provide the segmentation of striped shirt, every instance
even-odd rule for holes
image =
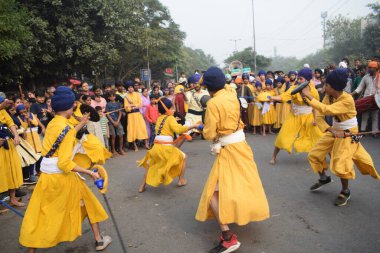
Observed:
[[[102,130],[103,136],[107,136],[107,128],[109,120],[108,120],[106,116],[102,116],[101,118],[100,116],[100,122]]]

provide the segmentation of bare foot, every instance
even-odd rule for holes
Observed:
[[[120,149],[119,154],[122,156],[126,155],[126,154],[122,149],[121,151]]]
[[[177,186],[178,187],[183,187],[183,186],[187,185],[187,180],[185,179],[179,179]]]
[[[150,148],[149,144],[146,144],[145,146],[147,150],[150,150]]]
[[[138,192],[141,193],[145,192],[146,190],[146,184],[144,184],[146,183],[142,184],[139,188]]]
[[[262,136],[266,136],[266,133],[263,133]]]
[[[118,155],[118,153],[117,152],[113,152],[112,155],[112,157],[117,157]]]
[[[19,207],[23,207],[27,204],[18,201],[15,199],[11,199],[10,202],[11,207],[12,206]]]
[[[274,165],[275,165],[276,161],[276,160],[272,158],[269,163],[269,164]]]
[[[0,211],[0,215],[8,212],[10,210],[8,209],[1,209]]]

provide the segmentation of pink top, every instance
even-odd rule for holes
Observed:
[[[107,104],[106,100],[102,97],[100,97],[98,98],[93,99],[95,100],[91,100],[91,107],[96,108],[94,107],[99,106],[101,107],[103,112],[105,112],[106,104]],[[98,101],[97,103],[96,99],[100,99],[99,103]]]
[[[158,107],[153,107],[152,105],[148,105],[146,109],[146,115],[145,113],[146,119],[147,119],[149,123],[151,123],[155,124],[159,116]]]

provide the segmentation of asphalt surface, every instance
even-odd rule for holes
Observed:
[[[271,218],[263,222],[253,223],[240,227],[234,225],[230,226],[237,234],[242,245],[238,252],[242,253],[251,252],[265,253],[332,252],[353,253],[380,252],[380,182],[368,176],[363,176],[357,173],[357,179],[351,183],[351,200],[346,207],[334,207],[333,202],[340,190],[339,179],[333,176],[335,182],[317,193],[310,193],[309,188],[318,178],[309,168],[305,154],[294,154],[290,156],[282,151],[278,157],[278,164],[272,166],[267,163],[271,157],[275,135],[263,137],[249,134],[247,139],[255,154],[255,158],[271,209]],[[196,221],[194,217],[197,209],[199,199],[213,162],[214,158],[209,152],[209,143],[197,139],[191,143],[186,143],[182,148],[189,156],[187,171],[188,186],[181,188],[175,187],[176,181],[168,187],[149,188],[142,195],[137,192],[143,173],[142,169],[136,167],[136,161],[144,156],[145,150],[137,152],[129,151],[126,156],[109,160],[106,165],[110,178],[110,184],[107,196],[115,216],[128,252],[137,253],[165,253],[206,252],[218,242],[219,233],[217,224],[214,220],[203,223]],[[0,216],[0,252],[26,252],[19,244],[18,237],[22,219],[9,212]],[[83,225],[83,235],[74,242],[61,244],[53,249],[45,249],[37,252],[46,252],[85,253],[94,252],[94,240],[89,225],[86,220]],[[112,236],[113,242],[105,252],[122,252],[111,219],[101,224],[101,231]],[[371,154],[380,172],[380,140],[368,137],[361,142]],[[104,204],[103,199],[89,180],[89,185]]]

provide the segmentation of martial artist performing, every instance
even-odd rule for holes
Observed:
[[[181,151],[178,146],[186,137],[192,139],[188,136],[182,135],[190,130],[198,128],[199,124],[197,124],[190,126],[184,126],[178,123],[173,115],[172,109],[173,105],[169,99],[165,98],[160,98],[158,101],[158,108],[160,115],[156,123],[156,135],[153,148],[147,152],[145,156],[139,164],[139,166],[143,166],[146,170],[141,186],[140,184],[139,192],[141,193],[146,190],[146,184],[157,187],[161,184],[167,185],[171,183],[175,177],[179,177],[177,186],[180,187],[187,185],[187,181],[184,177],[187,158],[186,154]],[[181,135],[181,136],[174,141],[175,134]]]
[[[240,116],[240,104],[236,93],[229,85],[225,85],[225,75],[218,67],[211,67],[205,73],[203,77],[203,83],[207,88],[212,98],[208,101],[203,134],[206,140],[214,141],[213,152],[217,155],[205,186],[200,200],[198,210],[196,214],[196,219],[200,221],[205,221],[213,218],[217,219],[222,233],[220,244],[209,251],[210,253],[234,252],[240,247],[240,243],[237,239],[237,236],[230,229],[228,224],[233,223],[240,225],[245,225],[253,221],[261,221],[269,218],[269,208],[265,193],[261,182],[251,149],[245,140],[245,135],[243,130],[244,126]]]
[[[290,114],[289,114],[284,122],[275,142],[275,146],[272,158],[270,162],[272,165],[276,163],[276,158],[280,150],[284,148],[290,155],[292,152],[293,144],[296,152],[309,152],[318,140],[323,134],[316,125],[312,107],[307,104],[299,93],[291,95],[291,92],[299,85],[297,84],[291,87],[284,93],[278,96],[270,97],[274,101],[284,101],[292,100],[292,109]],[[309,85],[311,90],[311,95],[319,101],[319,95],[312,82],[312,70],[309,68],[304,68],[298,72],[298,83],[300,84],[309,81]]]
[[[72,161],[75,146],[77,142],[76,136],[78,131],[82,129],[89,120],[89,116],[85,114],[74,128],[68,123],[68,119],[73,115],[73,106],[75,98],[72,90],[66,87],[61,86],[56,89],[56,91],[52,99],[52,106],[56,114],[54,118],[48,125],[43,143],[42,151],[43,159],[41,163],[41,175],[32,195],[22,223],[19,240],[21,245],[29,248],[29,253],[36,252],[36,248],[48,248],[53,247],[62,242],[69,241],[73,241],[82,234],[82,221],[87,217],[91,225],[95,240],[95,249],[98,251],[103,250],[112,242],[111,237],[107,236],[101,236],[99,222],[106,220],[108,216],[100,203],[95,196],[77,173],[86,174],[90,176],[95,180],[100,178],[98,173],[81,167]]]
[[[309,153],[308,158],[310,164],[314,172],[319,174],[320,178],[318,182],[311,187],[311,191],[317,191],[327,184],[331,183],[331,177],[326,175],[328,166],[325,160],[328,153],[330,153],[330,169],[333,174],[340,178],[342,189],[335,201],[335,206],[342,206],[346,205],[351,196],[349,188],[349,180],[355,179],[354,163],[358,168],[362,175],[370,175],[376,179],[380,179],[380,177],[375,168],[371,157],[361,144],[361,143],[350,136],[358,133],[358,124],[356,114],[355,103],[351,95],[343,91],[347,83],[348,73],[347,69],[340,68],[333,71],[327,75],[325,89],[326,95],[322,103],[313,97],[310,91],[310,87],[303,88],[302,93],[307,99],[309,104],[318,111],[317,118],[318,127],[325,133],[319,140]],[[323,117],[326,116],[333,116],[333,124],[330,128]]]

